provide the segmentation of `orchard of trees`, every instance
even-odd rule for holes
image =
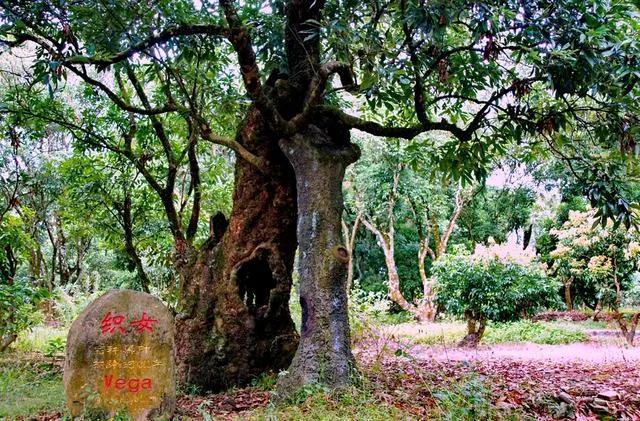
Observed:
[[[610,313],[631,345],[640,316],[637,307],[639,238],[637,223],[640,117],[640,10],[634,1],[544,1],[302,0],[8,1],[0,2],[0,352],[11,348],[28,329],[50,317],[66,324],[93,298],[110,288],[129,288],[158,295],[175,314],[177,380],[182,385],[213,392],[248,383],[267,372],[278,372],[277,393],[285,398],[312,384],[338,390],[360,382],[351,326],[362,296],[383,300],[387,316],[428,326],[439,320],[464,320],[466,328],[460,345],[478,347],[488,326],[529,318],[542,311],[586,310],[595,321]]]

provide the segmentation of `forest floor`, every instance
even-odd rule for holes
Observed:
[[[182,394],[178,402],[177,419],[220,419],[347,420],[428,419],[461,420],[503,419],[522,420],[573,419],[582,420],[615,419],[640,420],[640,347],[627,347],[609,325],[584,323],[547,323],[542,334],[539,324],[518,326],[518,333],[533,331],[542,342],[569,342],[556,344],[537,344],[517,338],[512,342],[513,328],[505,338],[502,326],[487,332],[487,343],[474,350],[462,350],[454,346],[465,326],[453,322],[430,325],[369,325],[356,333],[357,345],[354,351],[362,374],[362,385],[334,393],[312,387],[304,390],[287,403],[275,405],[271,402],[276,375],[266,376],[255,381],[251,386],[217,394],[200,395],[194,392]],[[62,418],[64,401],[61,379],[61,359],[36,352],[17,351],[0,357],[0,419],[29,419],[52,420]]]

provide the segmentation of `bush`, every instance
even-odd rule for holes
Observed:
[[[551,306],[557,303],[557,295],[558,283],[545,276],[544,272],[533,264],[526,265],[508,261],[504,262],[497,259],[483,260],[463,255],[461,256],[446,256],[435,264],[433,269],[438,287],[438,301],[448,312],[458,316],[464,316],[468,325],[468,333],[461,345],[476,346],[483,335],[487,321],[500,322],[514,321],[534,312],[541,307]]]
[[[17,282],[11,285],[5,284],[0,284],[0,352],[4,351],[18,336],[21,332],[26,330],[41,320],[40,314],[37,310],[37,305],[40,301],[48,296],[46,290],[33,288],[25,283]]]

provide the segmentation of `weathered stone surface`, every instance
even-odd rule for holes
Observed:
[[[73,323],[68,335],[64,375],[64,381],[68,407],[72,416],[85,416],[92,419],[106,417],[119,413],[126,413],[135,420],[171,418],[175,407],[174,338],[172,315],[160,300],[148,294],[129,290],[111,290],[90,304]]]

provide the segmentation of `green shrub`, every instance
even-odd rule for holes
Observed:
[[[483,335],[487,321],[500,322],[514,321],[543,307],[551,306],[557,303],[558,282],[546,277],[541,269],[533,264],[529,265],[495,259],[482,260],[469,256],[460,255],[458,256],[446,256],[434,264],[433,270],[437,283],[439,304],[445,308],[447,312],[457,316],[464,316],[468,323],[468,334],[466,338],[469,345],[476,345]]]
[[[34,288],[27,284],[21,282],[17,282],[11,285],[5,284],[0,284],[0,352],[16,339],[20,333],[30,328],[42,319],[41,313],[37,311],[37,304],[43,299],[47,297],[47,290]]]
[[[566,328],[547,323],[524,320],[522,321],[507,323],[499,323],[488,327],[484,341],[491,344],[517,342],[527,342],[539,344],[565,344],[589,341],[589,335],[577,329]]]
[[[65,349],[66,343],[66,339],[62,337],[56,337],[49,340],[46,345],[44,354],[48,357],[52,357],[57,356],[63,354]]]

